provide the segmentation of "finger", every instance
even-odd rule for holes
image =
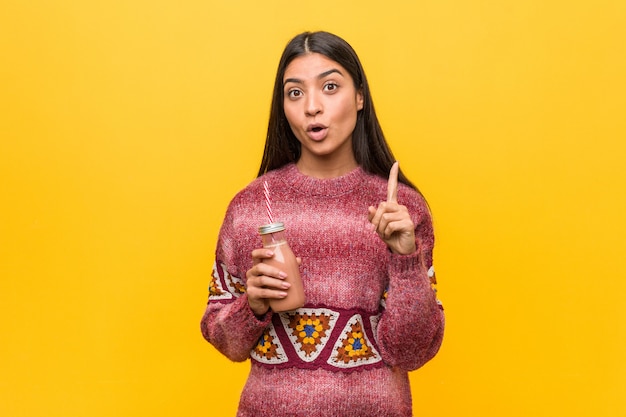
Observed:
[[[377,231],[382,238],[387,239],[390,237],[390,233],[397,230],[399,223],[397,222],[402,222],[404,219],[404,215],[399,212],[384,212],[381,216],[377,226]],[[392,228],[389,227],[393,224]]]
[[[371,223],[375,215],[377,210],[376,207],[370,206],[368,208],[368,221]]]
[[[287,297],[287,292],[279,290],[262,287],[256,287],[248,289],[247,293],[249,299],[256,301],[256,300],[279,299]]]
[[[283,271],[273,266],[263,262],[259,262],[252,270],[252,275],[258,277],[265,277],[274,278],[278,279],[283,280],[287,277],[287,274]]]
[[[369,209],[368,216],[370,223],[374,226],[374,230],[379,229],[383,216],[387,213],[392,213],[398,211],[400,206],[397,203],[381,202],[377,208],[371,207]]]
[[[369,209],[368,216],[370,222],[372,226],[372,230],[376,231],[379,227],[379,226],[381,219],[385,212],[385,205],[388,203],[383,202],[376,208],[373,207]]]
[[[288,289],[291,285],[290,283],[283,280],[268,276],[262,275],[264,276],[259,276],[255,279],[251,281],[249,287],[278,290],[279,289]]]
[[[268,249],[262,248],[258,249],[256,249],[252,251],[251,255],[253,259],[253,262],[255,265],[263,261],[263,259],[268,259],[272,257],[274,255],[272,251]]]
[[[393,234],[400,233],[412,233],[412,223],[410,220],[403,217],[390,217],[383,219],[379,228],[379,232],[384,239],[389,239]]]
[[[392,166],[390,170],[388,182],[387,195],[387,202],[397,202],[398,178],[399,164],[396,160]]]

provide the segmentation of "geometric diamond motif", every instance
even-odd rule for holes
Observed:
[[[362,319],[360,315],[356,314],[347,323],[342,332],[333,349],[333,353],[327,363],[342,368],[349,368],[366,364],[376,363],[381,361],[380,355],[372,345],[369,340],[364,330]]]
[[[278,338],[273,324],[270,324],[264,331],[257,343],[251,352],[251,356],[254,357],[257,361],[268,364],[278,364],[286,362],[288,359],[286,354]]]
[[[222,264],[222,268],[225,279],[226,284],[230,292],[237,297],[245,293],[246,289],[245,285],[242,279],[239,278],[228,273],[226,265]]]
[[[280,318],[284,328],[298,355],[304,362],[312,362],[318,357],[326,345],[339,316],[337,312],[327,309],[300,308],[294,312],[281,313]]]
[[[380,305],[384,308],[386,308],[386,303],[388,296],[389,287],[386,287],[383,292],[382,297],[381,295]]]
[[[378,324],[380,320],[381,316],[381,314],[376,314],[378,315],[370,316],[370,323],[372,330],[372,335],[373,333],[375,339],[377,339],[377,330]]]
[[[214,263],[212,276],[209,282],[209,300],[230,299],[232,298],[232,294],[224,290],[222,286],[216,263]]]
[[[434,266],[431,266],[428,271],[428,278],[429,276],[432,291],[435,293],[435,298],[436,296],[437,297],[437,281]],[[443,309],[442,302],[437,298],[436,298],[436,301],[439,306],[439,307]]]

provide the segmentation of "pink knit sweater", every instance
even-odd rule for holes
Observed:
[[[412,415],[411,396],[407,371],[421,367],[437,353],[443,338],[444,315],[430,284],[428,270],[432,267],[433,233],[429,212],[421,195],[400,183],[397,201],[407,207],[416,227],[417,253],[412,255],[393,255],[381,239],[368,228],[367,208],[386,199],[387,181],[358,168],[341,177],[323,180],[305,176],[293,165],[288,165],[253,181],[232,200],[220,232],[207,309],[200,324],[204,337],[232,361],[252,360],[250,375],[241,395],[238,416],[376,417]],[[268,313],[259,319],[249,308],[245,292],[245,273],[252,266],[251,251],[262,245],[256,229],[267,222],[263,190],[263,181],[269,182],[274,219],[285,223],[288,242],[296,255],[302,258],[301,270],[307,301],[304,308],[285,313]]]

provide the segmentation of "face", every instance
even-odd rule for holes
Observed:
[[[348,164],[356,165],[352,149],[352,134],[356,124],[357,112],[363,108],[363,98],[361,92],[355,88],[352,77],[340,64],[318,53],[309,53],[294,59],[287,67],[283,78],[284,94],[283,104],[286,117],[295,136],[301,144],[301,156],[298,162],[310,165],[319,163]]]

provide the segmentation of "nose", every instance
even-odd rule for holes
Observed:
[[[307,116],[314,116],[322,113],[323,109],[322,102],[317,94],[311,93],[307,95],[305,107],[305,112]]]

